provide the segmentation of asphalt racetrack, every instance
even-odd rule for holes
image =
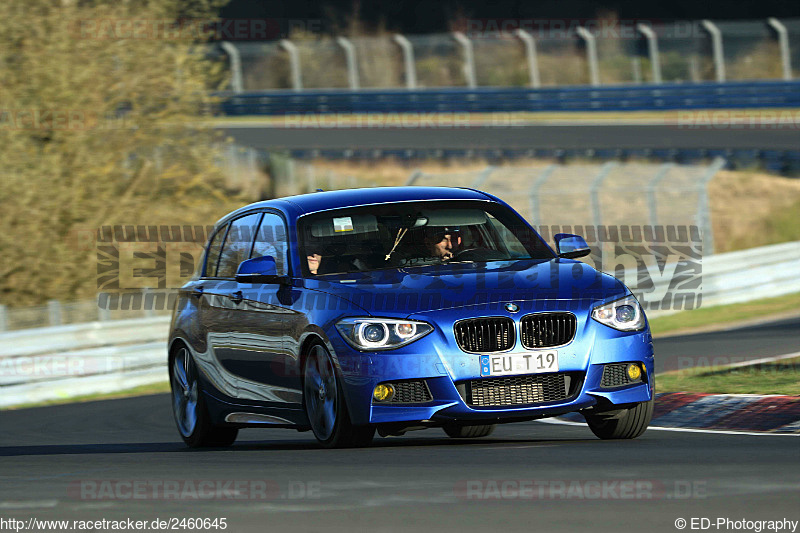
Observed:
[[[450,128],[344,127],[270,127],[253,123],[221,125],[239,145],[265,149],[471,149],[499,148],[506,149],[671,149],[676,148],[797,150],[800,136],[795,128],[762,128],[758,129],[729,126],[691,128],[666,124],[627,125],[553,124],[544,125],[528,124],[501,127],[483,126]]]
[[[656,372],[683,369],[696,366],[713,366],[734,364],[746,361],[800,352],[800,317],[795,316],[790,318],[734,329],[687,335],[675,336],[657,339],[654,344],[656,359]]]
[[[409,433],[404,437],[376,438],[371,448],[347,450],[320,450],[311,434],[285,430],[245,430],[231,449],[190,450],[184,447],[174,426],[168,395],[163,395],[0,412],[0,515],[3,519],[146,520],[192,517],[227,518],[227,531],[676,531],[677,519],[800,520],[800,441],[797,437],[651,430],[633,441],[600,441],[585,427],[542,422],[501,425],[491,437],[471,441],[449,439],[438,429]],[[657,357],[669,358],[688,349],[714,356],[728,354],[737,346],[769,347],[768,337],[784,339],[773,349],[796,348],[800,334],[795,320],[724,332],[656,340]],[[209,500],[209,491],[228,496]]]

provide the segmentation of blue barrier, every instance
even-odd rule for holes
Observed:
[[[321,113],[429,113],[598,111],[642,111],[653,110],[800,107],[800,80],[794,81],[769,81],[593,87],[563,87],[538,89],[516,88],[462,88],[411,90],[343,90],[269,91],[228,95],[220,107],[224,115],[275,115]]]

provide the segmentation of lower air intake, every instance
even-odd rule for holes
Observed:
[[[533,405],[566,400],[572,396],[578,382],[576,378],[566,373],[554,373],[523,376],[502,377],[473,380],[466,383],[465,391],[467,404],[476,407],[511,406],[518,405]]]
[[[395,382],[391,384],[395,392],[394,397],[387,403],[391,404],[406,403],[424,403],[432,401],[432,396],[426,383],[424,380],[412,380],[414,381]]]
[[[612,388],[619,387],[635,383],[642,383],[642,378],[640,377],[635,380],[630,379],[627,373],[627,368],[630,363],[613,363],[603,365],[603,372],[601,380],[601,388]]]

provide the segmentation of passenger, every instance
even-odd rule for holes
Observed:
[[[319,252],[319,250],[313,250],[309,249],[307,253],[307,257],[309,272],[313,275],[317,275],[320,266],[322,261],[322,256]]]

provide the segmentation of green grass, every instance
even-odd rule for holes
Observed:
[[[767,318],[772,315],[778,315],[800,310],[800,292],[787,295],[722,306],[704,307],[694,310],[686,311],[650,320],[650,326],[654,336],[677,332],[689,332],[717,325],[722,325],[750,319]]]
[[[110,393],[89,394],[75,397],[54,399],[14,406],[5,409],[20,409],[56,405],[87,402],[91,401],[135,397],[170,392],[170,386],[168,381],[162,382],[135,387]]]
[[[794,241],[800,241],[800,224],[798,224],[798,213],[800,213],[800,201],[796,201],[788,207],[772,210],[768,216],[760,221],[758,225],[748,234],[731,239],[726,244],[726,249],[730,251],[747,249],[755,247]]]
[[[658,392],[686,392],[742,394],[767,394],[800,395],[800,357],[737,368],[725,367],[711,367],[687,369],[659,374],[656,379],[656,388]]]

